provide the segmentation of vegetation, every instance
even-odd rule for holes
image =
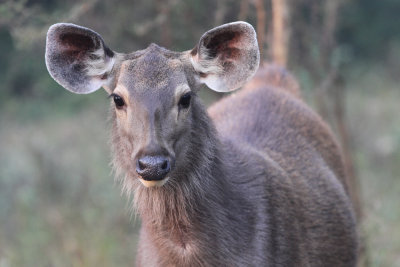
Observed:
[[[154,42],[174,50],[191,50],[203,32],[219,24],[240,18],[260,27],[260,16],[264,13],[265,38],[262,42],[264,58],[280,62],[274,57],[272,13],[274,1],[149,0],[131,1],[125,0],[113,1],[8,0],[0,2],[0,234],[0,266],[132,266],[134,262],[139,222],[132,213],[127,197],[121,197],[119,185],[114,184],[109,161],[108,130],[111,124],[107,121],[108,102],[106,93],[101,91],[85,96],[71,94],[55,83],[48,74],[44,62],[45,33],[51,24],[62,21],[84,25],[99,32],[113,50],[124,52],[145,48],[149,43]],[[285,26],[290,31],[284,63],[300,79],[305,97],[332,125],[342,140],[340,123],[336,116],[337,104],[343,102],[340,108],[348,139],[344,144],[353,162],[361,193],[362,213],[361,217],[366,247],[366,266],[400,266],[400,211],[398,205],[400,198],[400,104],[399,71],[400,67],[400,3],[395,0],[339,0],[336,7],[325,5],[323,0],[300,0],[291,2],[286,0],[289,14]],[[208,104],[218,96],[205,90],[202,94]],[[335,24],[330,35],[326,33],[329,20]],[[337,101],[337,92],[342,92],[342,100]]]

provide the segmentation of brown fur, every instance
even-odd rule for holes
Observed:
[[[246,87],[216,103],[207,111],[196,94],[203,82],[220,91],[229,91],[242,85],[253,75],[258,65],[259,55],[254,31],[250,25],[240,22],[220,26],[204,34],[194,50],[181,53],[172,52],[153,44],[143,50],[127,54],[109,52],[98,34],[85,28],[69,24],[58,24],[49,29],[46,62],[51,75],[69,90],[78,93],[90,93],[100,84],[124,99],[124,107],[116,108],[111,103],[113,165],[125,191],[134,194],[134,205],[142,221],[137,262],[137,266],[356,266],[357,241],[353,211],[346,190],[346,178],[339,148],[328,126],[301,100],[299,88],[295,79],[283,69],[272,66],[263,67]],[[171,169],[161,186],[145,187],[135,168],[138,158],[144,155],[166,155],[171,161]],[[179,106],[180,97],[189,91],[192,95],[190,106],[184,109]],[[69,36],[70,32],[74,34],[64,45],[59,36]],[[107,78],[103,80],[91,73],[105,73]],[[104,70],[92,70],[93,66],[103,66]]]

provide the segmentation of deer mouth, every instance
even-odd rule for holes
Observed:
[[[169,179],[169,177],[167,177],[161,180],[145,180],[141,178],[139,178],[139,180],[144,186],[148,188],[155,187],[162,187]]]

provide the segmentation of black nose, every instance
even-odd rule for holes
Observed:
[[[137,173],[145,180],[151,181],[152,180],[162,180],[170,170],[171,166],[170,165],[170,161],[167,157],[161,156],[145,156],[138,159],[136,169]]]

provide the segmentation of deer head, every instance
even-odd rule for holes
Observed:
[[[46,65],[52,77],[61,85],[71,92],[79,94],[87,94],[95,91],[102,87],[108,92],[113,103],[112,113],[113,121],[113,149],[117,168],[128,174],[133,183],[139,181],[147,187],[162,186],[170,179],[176,179],[183,170],[188,151],[193,148],[192,144],[199,141],[193,139],[194,124],[197,116],[205,110],[197,97],[197,93],[204,83],[214,91],[225,92],[234,90],[246,83],[254,74],[259,64],[259,52],[255,32],[252,26],[244,22],[234,22],[212,29],[204,34],[193,50],[182,52],[173,52],[153,44],[145,49],[127,54],[117,53],[108,48],[99,34],[89,29],[72,24],[62,23],[51,26],[47,34],[46,55]]]

